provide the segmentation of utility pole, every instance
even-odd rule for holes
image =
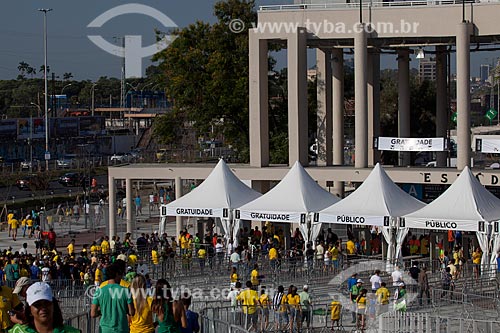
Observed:
[[[49,150],[49,133],[48,110],[48,95],[47,72],[47,13],[53,10],[49,8],[50,9],[39,9],[37,10],[44,13],[44,89],[45,95],[44,93],[45,115],[45,129],[46,133],[45,144],[45,154],[46,168],[46,172],[48,172],[49,168],[50,153]]]

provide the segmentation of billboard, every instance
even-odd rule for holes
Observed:
[[[17,135],[18,139],[26,139],[30,138],[37,139],[45,137],[45,124],[43,118],[21,118],[17,120]]]
[[[17,123],[17,119],[1,119],[0,122],[0,137],[4,137],[13,138],[17,137],[17,129],[18,131]]]
[[[84,136],[105,135],[105,118],[103,117],[81,116],[83,117],[79,117],[79,136]]]
[[[55,118],[54,123],[53,132],[51,133],[51,137],[77,137],[79,134],[79,118],[75,117],[69,117],[65,118]]]

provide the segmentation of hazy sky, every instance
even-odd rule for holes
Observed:
[[[154,43],[154,28],[163,28],[159,22],[152,18],[137,14],[129,14],[116,17],[99,28],[87,28],[88,24],[102,13],[116,6],[128,3],[142,3],[155,8],[165,14],[180,27],[184,27],[198,20],[214,22],[213,5],[217,0],[137,0],[131,1],[105,0],[91,0],[79,1],[73,0],[17,1],[3,0],[0,15],[0,79],[13,79],[19,74],[17,66],[23,60],[38,70],[43,63],[43,14],[36,10],[40,8],[50,8],[54,10],[48,13],[48,61],[51,71],[62,77],[63,72],[71,72],[77,80],[87,79],[94,80],[101,76],[120,77],[121,59],[100,49],[87,38],[88,35],[100,35],[109,42],[119,44],[112,38],[127,35],[142,35],[143,47]],[[490,63],[492,59],[500,56],[498,52],[480,53],[472,54],[471,74],[477,77],[480,63]],[[257,5],[293,3],[293,0],[257,0]],[[382,58],[382,68],[396,66],[395,56],[391,57]],[[143,69],[151,63],[149,59],[143,59]],[[412,61],[411,67],[416,67],[418,62]],[[314,58],[309,63],[314,63]]]

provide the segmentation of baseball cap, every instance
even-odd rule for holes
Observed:
[[[16,294],[20,293],[23,287],[26,286],[31,285],[32,282],[31,279],[30,279],[26,277],[22,277],[18,279],[13,290],[13,293]]]
[[[363,282],[360,278],[359,280],[358,278],[357,283],[363,283]]]
[[[42,300],[53,301],[53,295],[51,287],[46,283],[42,282],[37,282],[33,284],[27,289],[27,294],[26,299],[29,306],[30,306],[36,302]]]

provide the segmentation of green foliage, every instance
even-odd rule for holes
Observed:
[[[248,91],[248,32],[244,31],[238,34],[231,32],[228,26],[232,19],[240,19],[248,26],[257,20],[253,1],[230,0],[217,2],[213,10],[219,22],[212,25],[199,21],[174,33],[178,36],[169,47],[155,56],[154,60],[159,62],[159,68],[163,73],[168,95],[174,102],[175,119],[182,119],[191,123],[201,136],[213,130],[214,135],[223,135],[227,144],[232,145],[238,152],[240,161],[248,160]],[[163,141],[170,141],[172,133],[163,132],[159,128],[171,128],[163,125],[156,126],[155,135]],[[168,121],[164,119],[165,123],[172,125],[172,120]],[[167,135],[166,139],[160,138]]]

